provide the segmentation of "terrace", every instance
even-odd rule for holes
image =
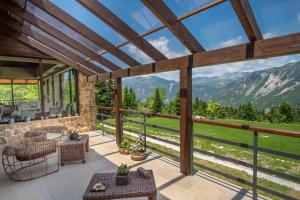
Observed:
[[[238,124],[195,118],[192,111],[192,77],[193,69],[203,67],[296,54],[300,53],[300,33],[299,24],[286,20],[284,27],[281,23],[281,15],[297,15],[300,3],[291,1],[294,6],[288,6],[279,0],[273,4],[251,0],[179,1],[145,0],[132,2],[118,1],[74,0],[66,2],[55,0],[5,0],[0,2],[0,38],[3,43],[0,48],[0,139],[2,162],[0,181],[0,199],[81,199],[93,174],[115,172],[117,167],[122,163],[130,165],[133,172],[139,167],[153,170],[158,193],[156,199],[299,199],[300,191],[299,164],[300,156],[296,150],[292,150],[281,144],[282,140],[295,147],[299,144],[300,133],[296,131],[266,128],[244,124]],[[133,77],[174,71],[179,73],[180,115],[171,115],[130,110],[122,108],[122,80],[128,77]],[[89,136],[90,150],[81,160],[85,163],[75,163],[62,166],[64,146],[69,141],[65,133],[74,129]],[[11,142],[20,136],[25,142],[31,133],[39,134],[50,149],[41,148],[45,155],[36,158],[37,154],[31,152],[14,150],[19,155],[14,157],[12,165],[6,163],[7,157],[13,155],[8,149],[13,146]],[[126,140],[136,142],[138,137],[143,138],[143,147],[148,153],[147,159],[140,161],[132,161],[129,156],[119,155],[117,145]],[[96,81],[114,80],[114,98],[113,107],[97,106],[103,103],[95,101]],[[169,53],[155,43],[166,38],[180,53]],[[225,137],[219,137],[205,131],[205,126],[223,128]],[[282,7],[276,22],[272,23],[265,17]],[[207,143],[224,146],[228,152],[217,148],[213,151],[207,148]],[[23,176],[25,171],[31,180],[21,181],[13,180]],[[62,128],[65,134],[55,133],[49,127]],[[31,146],[26,143],[26,148],[38,146],[41,142],[39,137]],[[36,170],[36,159],[43,159],[37,161],[47,166]],[[79,156],[79,149],[75,149],[66,156]],[[20,161],[22,169],[15,171],[15,160]],[[270,27],[277,31],[275,35],[267,34]],[[46,156],[54,154],[57,163]],[[236,43],[230,40],[234,36],[239,36]],[[31,167],[23,171],[23,163]],[[203,23],[210,18],[212,25]],[[50,167],[57,166],[54,171],[49,172]],[[169,119],[165,126],[159,123]],[[33,178],[33,172],[42,173]],[[277,166],[276,161],[285,163]],[[52,142],[58,145],[51,146]],[[12,170],[11,174],[6,172]]]

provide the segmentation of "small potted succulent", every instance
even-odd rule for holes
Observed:
[[[141,135],[138,139],[131,147],[130,151],[130,155],[132,160],[137,161],[145,160],[147,157],[147,155],[145,149],[145,143],[144,136]]]
[[[130,169],[130,167],[129,166],[125,164],[121,164],[117,169],[116,181],[116,185],[118,186],[122,185],[126,185],[128,182],[128,176]]]
[[[122,141],[122,142],[118,144],[118,150],[120,154],[125,155],[129,155],[130,151],[131,145],[128,140],[126,140]]]
[[[68,134],[70,140],[77,140],[78,138],[78,131],[76,130],[69,130],[67,134]]]

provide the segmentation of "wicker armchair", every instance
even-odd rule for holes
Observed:
[[[30,180],[45,176],[51,173],[57,172],[59,169],[59,156],[58,145],[57,141],[53,140],[47,140],[44,132],[36,133],[38,132],[28,132],[23,136],[19,135],[10,137],[7,142],[6,146],[3,150],[2,155],[2,162],[4,169],[5,173],[13,180]]]
[[[65,127],[63,126],[46,126],[44,127],[37,128],[30,130],[32,131],[27,132],[28,134],[34,137],[37,135],[45,135],[46,139],[48,136],[48,139],[56,139],[60,142],[61,137],[65,134],[64,133]]]

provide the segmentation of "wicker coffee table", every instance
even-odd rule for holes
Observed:
[[[61,143],[60,147],[61,165],[63,165],[66,163],[64,162],[76,161],[81,160],[83,164],[84,162],[85,164],[85,155],[89,150],[89,136],[87,135],[80,135],[78,140],[71,140],[67,139]]]
[[[152,169],[151,172],[151,177],[148,179],[146,179],[137,174],[137,172],[130,172],[129,177],[129,181],[127,185],[121,186],[116,186],[115,177],[117,173],[100,173],[94,174],[88,186],[86,191],[83,196],[83,200],[91,200],[114,199],[125,198],[144,197],[148,197],[149,200],[156,200],[157,196],[157,191],[154,179]],[[95,183],[99,183],[100,182],[108,186],[105,191],[100,191],[98,192],[92,191],[92,187],[93,187]]]

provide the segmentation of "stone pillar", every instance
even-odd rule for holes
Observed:
[[[79,109],[79,113],[81,117],[82,117],[86,127],[89,127],[89,130],[85,130],[88,131],[95,130],[96,128],[96,114],[97,108],[96,110],[95,90],[95,81],[89,81],[88,83],[88,77],[81,73],[79,73],[78,77],[78,81]]]

